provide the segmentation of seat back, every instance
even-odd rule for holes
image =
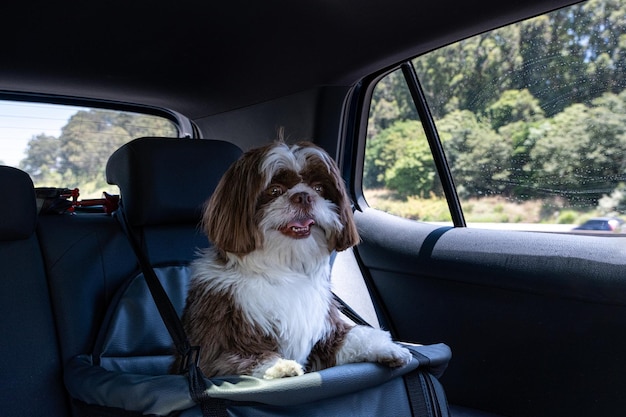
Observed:
[[[241,150],[228,142],[203,140],[177,140],[158,138],[142,138],[124,145],[111,156],[107,165],[107,181],[119,186],[121,195],[120,208],[132,230],[143,246],[158,277],[180,316],[184,306],[190,275],[188,265],[200,249],[208,246],[208,240],[199,227],[203,206],[226,170],[241,154]],[[166,373],[172,360],[172,341],[162,321],[142,275],[140,274],[129,280],[109,306],[108,320],[102,326],[98,345],[94,349],[95,360],[108,370],[156,374]]]
[[[63,387],[60,355],[43,259],[38,238],[36,234],[37,214],[36,200],[33,184],[27,173],[11,167],[0,166],[0,189],[4,198],[0,208],[0,332],[2,339],[0,346],[0,413],[4,416],[67,416],[69,412]]]
[[[205,202],[212,193],[224,172],[243,153],[235,144],[217,140],[175,139],[147,137],[129,142],[116,151],[109,159],[106,169],[107,181],[119,187],[121,196],[120,209],[124,211],[130,226],[139,233],[147,253],[153,264],[188,262],[194,258],[198,247],[206,247],[208,243],[206,237],[198,227]]]
[[[145,240],[147,251],[155,264],[181,265],[189,262],[195,255],[196,249],[208,246],[208,241],[198,226],[203,201],[210,193],[228,164],[242,152],[236,146],[219,141],[165,138],[141,138],[126,144],[111,156],[107,169],[108,180],[120,187],[124,208],[131,223]],[[60,339],[63,364],[78,355],[92,351],[107,311],[120,289],[130,278],[138,273],[137,261],[131,247],[116,218],[104,213],[78,212],[72,214],[40,216],[38,231],[43,249]]]
[[[202,206],[228,165],[242,153],[235,145],[219,141],[165,138],[141,138],[126,144],[111,156],[107,169],[108,181],[120,186],[123,208],[134,229],[138,231],[155,266],[163,265],[174,286],[169,293],[178,305],[184,302],[186,288],[181,288],[179,283],[184,282],[186,266],[195,256],[197,249],[208,246],[208,241],[198,227]],[[40,216],[37,230],[47,271],[60,343],[62,362],[65,367],[79,355],[94,352],[97,346],[103,346],[102,336],[114,316],[120,317],[120,329],[129,328],[123,322],[125,308],[117,315],[114,306],[125,305],[122,295],[139,272],[137,261],[128,240],[116,218],[105,213],[78,212],[71,214]],[[146,363],[150,365],[160,364],[156,372],[162,372],[164,361],[156,359],[154,355],[162,355],[169,341],[166,336],[150,333],[154,324],[157,328],[162,325],[159,315],[150,315],[154,305],[149,297],[142,299],[130,297],[132,303],[149,313],[129,312],[128,317],[134,318],[135,329],[143,329],[152,339],[137,333],[128,340],[142,344],[139,350],[147,352]],[[137,346],[111,348],[122,352],[133,351]]]

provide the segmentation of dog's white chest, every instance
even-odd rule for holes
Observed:
[[[269,281],[261,277],[250,279],[247,284],[239,288],[237,299],[244,313],[254,324],[258,326],[267,334],[276,338],[281,348],[283,357],[304,364],[313,346],[330,331],[328,319],[329,304],[331,300],[331,293],[326,279],[313,279],[309,277],[292,275]]]

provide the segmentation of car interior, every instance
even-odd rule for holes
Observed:
[[[72,375],[80,371],[80,355],[97,351],[99,360],[121,369],[128,346],[147,359],[155,374],[168,372],[172,341],[141,326],[123,330],[124,346],[103,344],[101,332],[120,330],[108,310],[117,302],[122,312],[162,326],[152,300],[126,306],[122,298],[139,271],[136,257],[114,211],[121,210],[134,228],[178,311],[182,314],[191,261],[210,243],[199,226],[202,208],[227,168],[245,151],[283,137],[286,142],[313,141],[337,160],[352,201],[361,243],[334,256],[332,280],[336,293],[372,325],[389,330],[395,340],[424,344],[446,343],[453,357],[441,378],[452,417],[523,416],[527,417],[620,415],[626,408],[626,354],[626,230],[574,230],[579,223],[609,216],[621,225],[626,216],[626,2],[622,0],[491,2],[373,0],[198,3],[184,0],[179,2],[6,5],[0,73],[0,187],[5,201],[0,206],[0,414],[4,416],[79,416],[85,405],[72,398]],[[48,117],[35,114],[33,104],[72,108],[54,134],[29,131],[19,159],[9,157],[16,135],[4,118],[4,102],[26,107],[25,124]],[[573,67],[573,50],[578,51],[585,78],[530,76],[540,68]],[[571,49],[536,43],[516,50],[507,41],[523,38],[568,37]],[[94,134],[80,128],[79,114],[96,120]],[[419,214],[409,214],[398,204],[416,202]],[[529,201],[537,201],[537,218],[528,221]],[[498,203],[479,215],[477,209],[490,198]],[[587,35],[585,25],[603,28],[602,35]],[[588,159],[576,161],[567,152],[575,148]],[[469,77],[463,66],[474,66],[480,76]],[[590,133],[584,137],[576,123],[588,123]],[[509,133],[524,123],[522,140]],[[570,157],[573,168],[552,168]],[[420,138],[420,142],[395,142],[407,135]],[[481,118],[468,113],[481,102]],[[588,97],[578,92],[593,81]],[[477,178],[487,172],[494,185]],[[53,153],[48,145],[57,144],[63,153]],[[506,172],[485,167],[509,165]],[[519,212],[507,214],[510,200]],[[119,137],[104,136],[114,128]],[[507,104],[515,89],[515,104]]]

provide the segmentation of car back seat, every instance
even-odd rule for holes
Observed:
[[[0,336],[3,340],[0,344],[0,414],[4,416],[69,416],[69,410],[65,392],[63,388],[61,359],[39,239],[35,233],[37,221],[37,208],[33,184],[27,173],[11,167],[0,166],[0,188],[4,199],[0,207]]]
[[[116,290],[137,268],[132,249],[115,219],[105,213],[77,212],[72,214],[50,215],[40,215],[37,233],[41,242],[43,255],[45,262],[59,338],[62,358],[64,364],[76,355],[90,351],[95,341],[98,327],[104,318],[106,307],[110,302]]]

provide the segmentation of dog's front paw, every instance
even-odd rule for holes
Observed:
[[[409,350],[393,342],[389,333],[385,331],[365,326],[354,326],[346,335],[343,345],[337,354],[337,364],[353,363],[358,362],[376,362],[387,365],[391,367],[398,367],[406,365],[412,360],[412,355]]]
[[[390,345],[388,352],[381,352],[381,355],[376,359],[380,363],[385,364],[391,367],[399,367],[404,366],[410,363],[412,359],[412,355],[409,350],[397,344]]]
[[[299,376],[304,374],[303,368],[298,362],[281,358],[277,360],[278,361],[264,372],[263,378],[268,380],[286,377]]]

